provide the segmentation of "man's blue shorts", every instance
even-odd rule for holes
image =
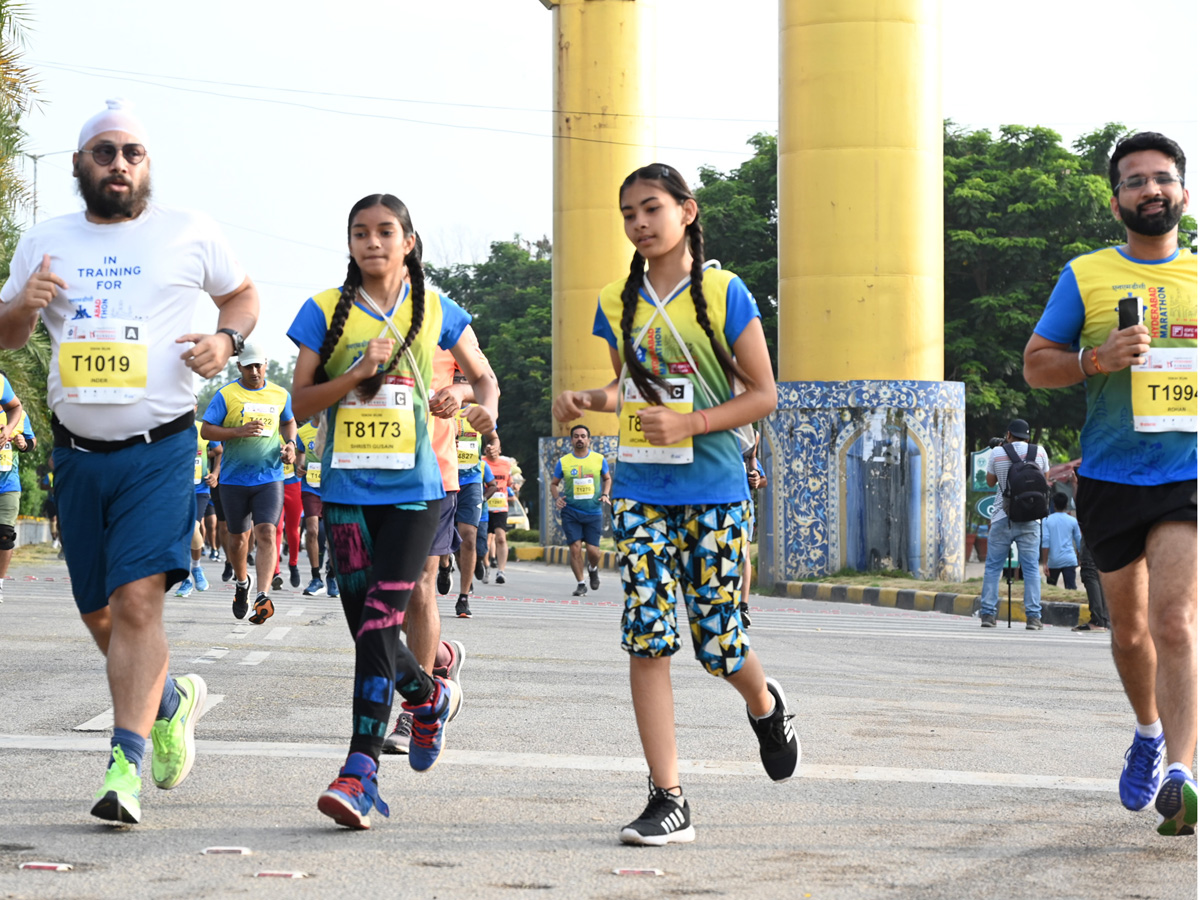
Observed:
[[[196,493],[193,479],[196,442],[191,428],[154,443],[136,445],[110,453],[88,452],[67,447],[54,447],[55,495],[60,511],[60,526],[73,593],[81,615],[95,612],[108,605],[109,597],[119,586],[165,572],[167,591],[189,575],[191,537],[195,528]]]
[[[599,546],[603,528],[603,513],[591,515],[581,514],[568,503],[561,511],[561,522],[567,543],[572,544],[581,540],[586,544],[592,546]]]
[[[458,504],[455,516],[455,522],[476,526],[480,523],[481,508],[483,501],[483,486],[481,482],[469,484],[461,484],[458,494]]]

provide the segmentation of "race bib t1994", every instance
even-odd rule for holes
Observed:
[[[77,403],[129,404],[139,401],[146,393],[148,370],[148,342],[144,322],[133,320],[85,318],[67,321],[64,325],[58,360],[60,377],[68,402]]]
[[[1141,432],[1197,432],[1197,349],[1185,347],[1151,348],[1141,365],[1131,366],[1131,388],[1135,430]]]
[[[662,446],[652,445],[643,435],[638,411],[650,405],[643,397],[632,380],[627,379],[623,386],[623,401],[620,414],[618,459],[622,462],[672,464],[690,464],[693,460],[693,439],[690,435],[678,443]],[[694,410],[693,385],[688,378],[669,378],[667,391],[662,403],[665,407],[682,414],[689,414]]]
[[[373,397],[365,401],[352,392],[340,402],[337,412],[332,462],[334,468],[412,469],[416,460],[416,433],[412,386],[400,384],[384,384]]]

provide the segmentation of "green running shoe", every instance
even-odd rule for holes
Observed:
[[[120,824],[138,824],[141,819],[139,798],[141,783],[141,778],[133,765],[127,761],[122,749],[118,746],[112,749],[112,761],[106,773],[102,788],[95,795],[97,801],[91,810],[91,814],[100,819]]]
[[[190,773],[195,756],[194,726],[203,713],[208,690],[205,682],[197,673],[176,677],[176,684],[180,699],[179,707],[171,719],[157,719],[152,727],[151,736],[153,745],[152,776],[157,787],[168,790],[178,786]]]

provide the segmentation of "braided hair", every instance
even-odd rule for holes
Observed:
[[[373,194],[363,198],[353,206],[348,217],[347,232],[348,242],[357,215],[362,211],[377,206],[384,206],[395,215],[405,235],[415,235],[414,249],[408,253],[404,260],[411,285],[411,323],[404,340],[391,359],[385,370],[377,373],[360,383],[356,390],[361,399],[369,399],[378,391],[386,375],[393,372],[407,349],[411,346],[422,326],[425,309],[425,281],[421,258],[421,241],[414,231],[408,209],[398,198],[390,194]],[[316,379],[319,383],[329,379],[325,366],[341,338],[352,305],[362,285],[362,273],[356,261],[352,257],[348,264],[346,279],[342,286],[320,353]]]
[[[638,292],[644,280],[645,260],[639,252],[634,251],[630,272],[622,292],[622,312],[621,323],[624,360],[631,378],[643,397],[653,404],[662,403],[659,391],[668,389],[666,379],[651,371],[638,359],[632,338],[632,324],[639,300]],[[685,233],[691,255],[690,290],[697,321],[709,339],[714,354],[728,379],[738,378],[746,384],[751,381],[723,344],[719,342],[710,322],[703,290],[704,237],[698,206],[696,216],[686,227]],[[696,199],[681,174],[672,167],[658,163],[635,170],[622,182],[619,195],[637,181],[655,181],[680,204]]]

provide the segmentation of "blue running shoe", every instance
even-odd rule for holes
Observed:
[[[1155,802],[1155,807],[1160,817],[1157,831],[1160,835],[1171,836],[1194,835],[1197,822],[1197,782],[1181,771],[1176,770],[1167,773]]]
[[[417,705],[402,703],[402,709],[412,714],[412,732],[409,744],[409,759],[412,770],[424,772],[433,768],[438,761],[442,749],[447,722],[457,710],[461,702],[461,690],[456,682],[434,675],[435,690],[426,703]]]
[[[195,589],[202,592],[208,590],[209,584],[201,566],[197,563],[191,570],[192,579]]]
[[[176,592],[176,597],[188,597],[194,592],[193,583],[191,578],[185,578],[179,586]]]
[[[326,583],[327,589],[327,596],[335,598],[339,597],[339,589],[336,580],[333,576],[329,576]]]
[[[1165,739],[1161,736],[1153,739],[1142,737],[1135,732],[1135,737],[1125,756],[1125,763],[1119,782],[1119,793],[1122,804],[1131,811],[1142,811],[1150,808],[1154,803],[1162,781],[1165,751]]]
[[[313,578],[305,588],[303,592],[303,596],[316,596],[325,593],[325,582],[319,578]]]
[[[377,764],[368,756],[361,753],[351,753],[338,776],[318,799],[318,810],[342,826],[359,830],[370,829],[369,811],[374,807],[386,817],[390,815],[388,805],[379,797],[377,779]]]

